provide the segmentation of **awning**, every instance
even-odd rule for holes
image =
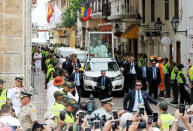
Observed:
[[[124,34],[123,32],[123,36],[122,34],[121,38],[130,39],[138,39],[138,25],[134,24],[132,24],[132,25],[128,27],[128,28],[125,32]]]

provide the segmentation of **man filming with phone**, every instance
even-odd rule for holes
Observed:
[[[127,110],[131,112],[137,112],[139,109],[139,107],[143,106],[145,107],[145,111],[146,111],[148,115],[151,115],[153,112],[151,108],[150,107],[149,102],[150,102],[157,105],[158,103],[158,101],[150,96],[149,95],[146,91],[143,91],[141,90],[142,86],[142,82],[140,80],[136,80],[135,89],[129,91],[127,95],[125,97],[123,103],[124,110]],[[127,104],[128,102],[129,100],[129,105]]]

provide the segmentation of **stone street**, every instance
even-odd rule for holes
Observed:
[[[35,84],[35,88],[38,93],[38,95],[36,94],[35,93],[32,99],[32,102],[37,106],[38,112],[39,121],[42,122],[43,122],[43,117],[46,111],[47,111],[46,106],[46,92],[44,84],[44,75],[42,72],[40,75],[36,75],[34,76]],[[113,101],[114,105],[115,104],[113,108],[114,110],[118,110],[118,111],[123,109],[123,104],[122,104],[124,97],[115,97]],[[171,106],[169,106],[168,112],[172,114],[174,114],[175,111],[177,109]],[[155,105],[151,104],[151,107],[154,112],[158,112],[159,114],[159,108]],[[95,101],[97,102],[97,106],[99,109],[100,105],[98,98],[95,98]],[[88,101],[88,98],[83,98],[80,100],[84,101]],[[183,126],[184,127],[183,123],[180,120],[180,126]],[[168,99],[164,99],[168,102],[171,100]]]

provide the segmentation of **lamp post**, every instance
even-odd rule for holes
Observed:
[[[185,33],[185,34],[187,38],[187,30],[183,31],[178,31],[179,21],[179,19],[175,16],[174,16],[171,22],[173,30],[174,30],[175,34],[179,32],[180,33]]]

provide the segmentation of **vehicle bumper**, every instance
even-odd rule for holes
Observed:
[[[97,82],[90,80],[84,80],[84,87],[85,91],[96,91],[97,87]],[[115,91],[122,91],[123,89],[124,83],[124,79],[120,79],[122,80],[117,80],[112,82],[112,89],[113,93]]]

